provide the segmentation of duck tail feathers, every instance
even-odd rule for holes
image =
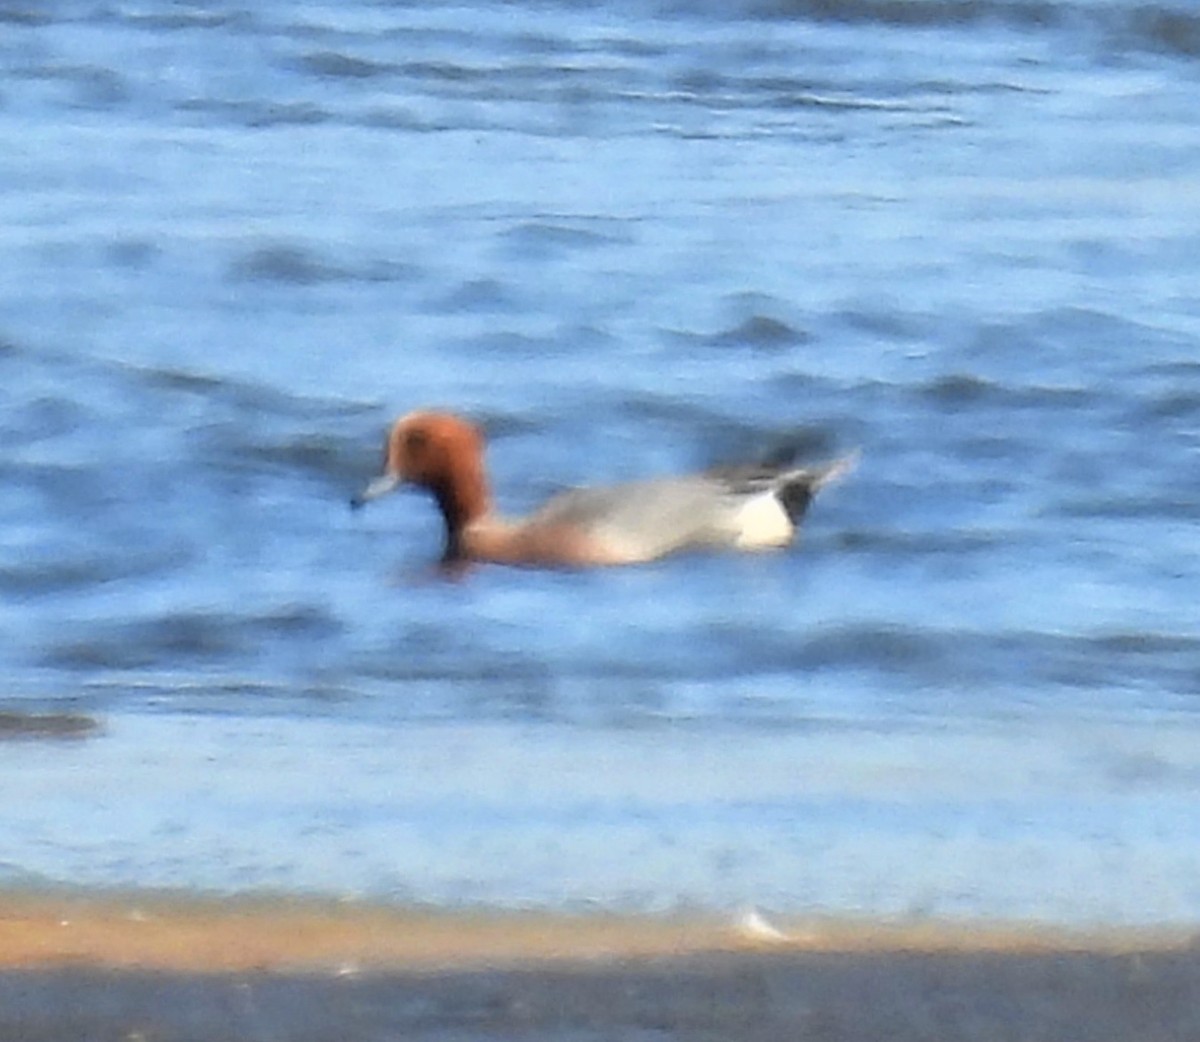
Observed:
[[[845,476],[856,467],[860,457],[858,450],[824,464],[786,471],[780,475],[777,494],[793,524],[798,523],[807,510],[815,493],[825,486]]]
[[[861,454],[858,449],[841,457],[824,464],[802,470],[797,473],[798,479],[807,481],[811,491],[815,492],[826,485],[842,478],[851,472],[857,467]]]

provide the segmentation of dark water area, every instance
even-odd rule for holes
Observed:
[[[1196,952],[1192,950],[1115,955],[1078,952],[1046,954],[942,953],[727,955],[618,963],[596,959],[581,967],[527,966],[516,969],[465,969],[437,974],[326,974],[109,972],[81,967],[0,973],[0,1024],[34,1042],[84,1031],[115,1037],[148,1030],[167,1042],[186,1042],[216,1034],[240,1042],[271,1035],[316,1040],[348,1033],[368,1040],[401,1037],[427,1042],[519,1036],[535,1042],[569,1042],[581,1038],[706,1040],[734,1037],[752,1042],[767,1042],[815,1031],[836,1042],[862,1042],[885,1037],[902,1042],[923,1042],[931,1033],[981,1042],[1036,1038],[1178,1042],[1195,1036]]]
[[[0,637],[0,882],[354,893],[395,901],[654,908],[760,904],[792,912],[979,915],[1104,921],[1189,920],[1200,916],[1200,615],[1195,523],[1200,513],[1200,63],[1200,17],[1186,4],[828,0],[724,4],[640,4],[16,4],[0,8]],[[470,414],[485,426],[500,505],[517,514],[557,489],[763,456],[788,443],[815,459],[858,447],[860,468],[813,505],[801,545],[781,555],[683,557],[628,570],[581,573],[480,569],[452,583],[431,573],[440,535],[431,505],[413,494],[352,515],[346,501],[377,468],[382,431],[395,414],[433,403]]]

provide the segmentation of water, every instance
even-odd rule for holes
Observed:
[[[1200,507],[1200,154],[1195,147],[1200,21],[1186,4],[944,2],[419,5],[360,3],[9,6],[0,16],[0,479],[0,709],[25,722],[0,748],[0,882],[359,895],[397,903],[645,909],[765,907],[789,913],[982,916],[1106,922],[1189,921],[1200,915],[1200,612],[1195,526]],[[684,557],[630,570],[562,574],[483,568],[454,583],[430,574],[440,535],[429,503],[404,495],[352,516],[345,503],[377,466],[381,433],[393,415],[427,403],[454,407],[486,425],[500,503],[518,513],[556,489],[752,457],[791,439],[816,457],[859,446],[861,468],[813,507],[802,546],[784,555]],[[68,722],[66,741],[33,717]]]

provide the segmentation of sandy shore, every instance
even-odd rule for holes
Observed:
[[[1073,951],[1112,954],[1174,950],[1191,943],[1189,930],[1120,930],[1066,931],[1060,928],[940,922],[873,923],[842,920],[768,921],[756,914],[725,918],[503,913],[429,913],[357,903],[248,898],[219,900],[154,894],[133,894],[98,898],[78,895],[0,895],[0,967],[80,965],[209,973],[252,970],[342,972],[510,966],[549,961],[570,962],[762,951],[853,953],[891,952],[1036,954]]]
[[[1041,928],[959,924],[775,923],[781,937],[752,921],[596,916],[428,914],[353,904],[128,896],[101,899],[51,895],[0,897],[0,1039],[43,1040],[73,1038],[176,1042],[206,1039],[455,1039],[599,1040],[726,1039],[918,1040],[1105,1039],[1146,1042],[1200,1038],[1200,952],[1186,930],[1066,932]]]

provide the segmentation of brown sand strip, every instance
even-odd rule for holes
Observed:
[[[221,901],[152,897],[103,900],[38,896],[0,898],[0,967],[75,964],[210,973],[251,970],[347,972],[390,968],[414,970],[564,959],[582,960],[695,952],[729,947],[734,935],[728,928],[705,922],[594,916],[565,917],[522,914],[459,915],[415,912],[354,904],[238,899]]]
[[[424,914],[352,904],[200,900],[138,895],[107,899],[10,895],[0,899],[0,1040],[134,1042],[478,1042],[503,1039],[529,1042],[1164,1042],[1200,1041],[1200,952],[1182,932],[1074,934],[1024,928],[829,922],[781,925],[788,938],[771,940],[729,922],[589,916]]]
[[[754,951],[1014,953],[1142,953],[1187,947],[1191,937],[1184,931],[1114,931],[1070,933],[1047,928],[923,922],[882,924],[840,920],[776,923],[783,936],[765,935],[731,919],[516,913],[460,914],[419,912],[354,903],[247,899],[217,900],[142,894],[107,898],[11,894],[0,898],[0,968],[67,964],[209,973],[253,970],[345,972],[510,966],[549,961],[589,961]]]

